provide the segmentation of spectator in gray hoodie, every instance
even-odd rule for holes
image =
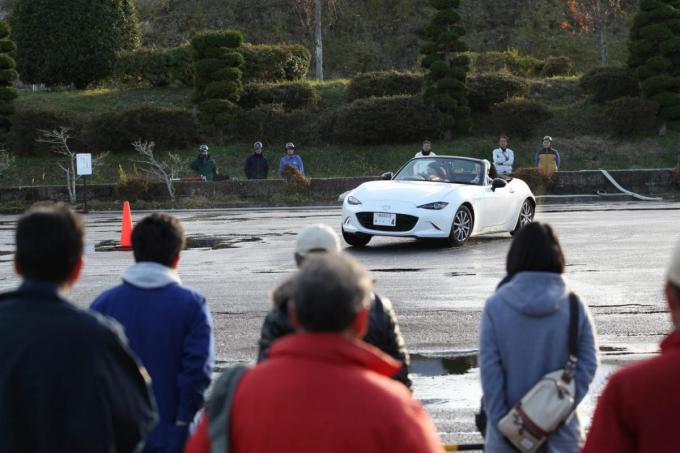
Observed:
[[[545,374],[563,368],[567,360],[568,350],[569,298],[570,290],[562,276],[565,262],[561,247],[551,227],[547,224],[530,223],[515,236],[507,258],[507,272],[510,280],[499,288],[487,301],[484,308],[481,323],[479,358],[485,410],[488,418],[486,433],[486,451],[501,452],[515,451],[497,429],[498,422]],[[577,406],[586,394],[597,369],[597,357],[592,322],[586,306],[579,300],[578,309],[577,365],[575,374],[576,388],[575,402]],[[579,452],[582,436],[578,415],[574,413],[562,426],[552,433],[545,444],[546,452]]]

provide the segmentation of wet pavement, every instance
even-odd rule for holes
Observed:
[[[476,357],[480,313],[484,302],[504,275],[505,257],[511,242],[508,234],[474,238],[462,248],[443,248],[440,243],[407,239],[374,238],[366,249],[345,249],[368,267],[376,279],[377,292],[391,299],[399,317],[402,332],[413,357],[414,395],[425,403],[446,442],[478,441],[472,419],[481,395]],[[537,218],[550,223],[558,230],[568,263],[566,276],[571,286],[589,306],[598,331],[602,365],[596,380],[595,391],[587,397],[582,409],[587,416],[608,373],[627,361],[651,355],[670,327],[662,293],[664,274],[674,242],[680,235],[680,203],[612,203],[587,205],[546,205],[539,207]],[[180,263],[180,275],[185,283],[202,291],[209,300],[215,323],[218,370],[235,363],[253,362],[262,320],[269,306],[268,292],[294,272],[293,251],[296,233],[307,224],[322,222],[339,230],[340,210],[336,208],[313,209],[185,211],[174,212],[183,222],[189,241]],[[101,290],[118,283],[123,270],[134,261],[131,252],[116,250],[121,213],[91,213],[87,215],[87,261],[82,279],[71,295],[74,301],[85,308]],[[16,286],[12,263],[14,216],[0,216],[0,290]],[[145,214],[133,212],[133,222]]]

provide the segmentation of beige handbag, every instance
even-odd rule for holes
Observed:
[[[575,385],[574,376],[577,359],[578,307],[578,300],[575,294],[569,294],[570,308],[568,359],[564,369],[551,372],[543,376],[535,386],[499,421],[498,428],[507,439],[511,443],[522,452],[528,453],[535,452],[547,439],[550,434],[554,431],[568,418],[575,408]]]

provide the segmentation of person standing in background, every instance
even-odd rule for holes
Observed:
[[[492,153],[493,161],[494,166],[498,174],[511,174],[514,161],[514,153],[512,149],[508,148],[508,137],[505,135],[501,135],[499,139],[499,148],[494,149]]]
[[[246,159],[244,171],[247,179],[267,179],[269,169],[267,160],[263,154],[263,144],[258,141],[253,144],[253,153]]]

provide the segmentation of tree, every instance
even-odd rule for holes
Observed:
[[[159,160],[154,154],[155,143],[153,141],[149,142],[145,141],[143,142],[138,140],[132,143],[133,148],[141,156],[141,160],[134,160],[132,161],[142,166],[142,172],[151,177],[160,180],[165,184],[168,194],[174,203],[176,196],[174,182],[178,177],[181,170],[185,165],[181,158],[178,154],[172,153],[167,153],[167,160]]]
[[[5,21],[0,21],[0,129],[8,131],[11,126],[11,121],[9,117],[13,114],[15,110],[13,101],[19,95],[14,86],[14,81],[18,79],[18,74],[15,69],[16,64],[11,55],[16,49],[14,42],[10,38],[10,29],[9,24]]]
[[[465,33],[465,29],[459,25],[461,17],[457,10],[460,4],[460,0],[430,0],[430,4],[435,10],[430,25],[424,30],[429,41],[420,48],[423,55],[422,66],[428,70],[425,76],[425,99],[433,105],[440,113],[441,122],[447,139],[451,138],[454,131],[461,133],[468,132],[471,126],[470,111],[468,103],[468,91],[466,85],[466,79],[469,68],[469,58],[464,54],[468,49],[467,44],[460,40]]]
[[[601,53],[601,62],[603,66],[608,65],[609,61],[608,50],[607,21],[613,16],[618,15],[622,15],[629,6],[630,0],[567,0],[565,18],[561,25],[562,29],[567,29],[579,33],[586,33],[597,32],[599,36],[599,42]]]
[[[680,119],[680,0],[641,0],[640,9],[634,18],[630,36],[628,66],[635,70],[640,83],[641,90],[644,96],[657,102],[660,106],[660,116],[667,120],[676,121]]]
[[[302,22],[308,29],[313,30],[314,38],[314,46],[315,78],[318,80],[324,80],[323,67],[323,48],[322,25],[322,20],[323,4],[322,0],[294,0],[296,8]],[[332,13],[335,13],[336,5],[336,0],[326,0],[325,2]]]
[[[138,48],[140,37],[138,19],[133,0],[15,0],[11,18],[14,38],[17,46],[17,65],[23,81],[33,83],[44,83],[48,85],[73,85],[81,90],[91,83],[105,79],[112,74],[117,51]]]

